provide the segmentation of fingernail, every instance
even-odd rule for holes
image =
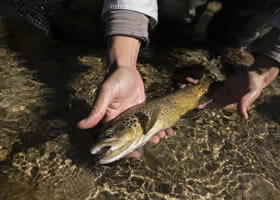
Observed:
[[[87,119],[87,118],[84,119],[79,122],[80,124],[83,123],[81,124],[86,123]]]

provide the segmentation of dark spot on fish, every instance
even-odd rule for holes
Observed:
[[[140,112],[138,113],[133,114],[137,117],[139,123],[140,123],[143,130],[144,135],[146,133],[147,133],[148,130],[147,130],[149,126],[148,127],[149,123],[149,117],[145,114]]]

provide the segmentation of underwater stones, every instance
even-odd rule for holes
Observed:
[[[8,149],[4,148],[0,146],[0,162],[3,161],[5,161],[7,158],[9,154],[9,153]]]

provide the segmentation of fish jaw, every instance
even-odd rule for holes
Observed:
[[[99,164],[108,164],[118,160],[136,149],[140,146],[141,146],[143,138],[143,131],[141,127],[136,127],[138,128],[127,128],[118,132],[111,138],[107,138],[103,139],[100,141],[90,149],[90,153],[93,154],[97,154],[101,152],[101,159],[99,160]],[[105,153],[104,151],[105,148]]]
[[[137,141],[132,142],[134,143],[126,143],[123,145],[118,147],[114,146],[111,146],[105,153],[99,161],[99,164],[108,164],[120,159],[121,158],[128,154],[137,148],[141,143],[141,141],[137,142]],[[91,152],[93,154],[97,152],[93,152],[97,149],[92,149]],[[106,147],[108,147],[107,145]]]

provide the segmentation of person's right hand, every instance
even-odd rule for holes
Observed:
[[[89,116],[78,124],[78,127],[84,129],[90,128],[96,125],[100,120],[104,118],[104,122],[108,122],[112,120],[120,114],[126,110],[136,105],[144,102],[145,100],[144,86],[140,75],[136,68],[137,67],[118,67],[111,73],[101,86],[92,110]]]
[[[131,37],[121,36],[113,36],[108,39],[108,72],[107,77],[99,89],[96,99],[94,103],[92,111],[88,117],[78,123],[78,127],[82,129],[87,129],[93,127],[99,123],[104,118],[104,122],[108,122],[112,120],[120,114],[126,110],[132,107],[145,101],[144,85],[141,77],[136,67],[137,59],[140,47],[141,42],[137,39]]]
[[[105,123],[110,121],[126,110],[145,101],[144,85],[141,77],[136,67],[136,63],[140,45],[139,39],[123,36],[114,36],[109,40],[108,63],[108,76],[99,89],[92,111],[88,117],[78,123],[78,127],[82,129],[86,129],[96,126],[103,118]],[[157,135],[153,136],[149,142],[149,144],[155,144],[159,142],[159,140],[167,135],[171,135],[175,132],[171,129],[160,131]],[[139,152],[135,151],[125,157],[131,157],[138,158],[141,156]]]

